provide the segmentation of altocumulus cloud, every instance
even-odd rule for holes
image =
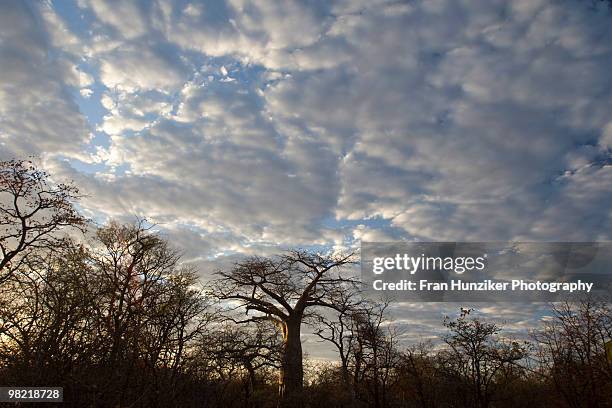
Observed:
[[[55,176],[74,179],[89,195],[82,204],[94,217],[119,217],[127,212],[148,216],[185,247],[188,257],[207,266],[242,253],[270,253],[276,245],[352,246],[362,239],[501,240],[609,240],[612,229],[612,115],[612,16],[604,2],[572,0],[458,1],[284,1],[274,5],[264,0],[193,1],[142,1],[80,0],[35,2],[5,1],[0,6],[0,153],[4,157],[38,154]],[[425,306],[397,324],[416,324],[431,336],[442,311]],[[533,325],[538,308],[515,309],[513,329]],[[493,306],[484,311],[496,316],[500,311]]]

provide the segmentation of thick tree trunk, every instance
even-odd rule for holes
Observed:
[[[303,405],[301,401],[303,385],[303,372],[302,349],[300,336],[301,322],[301,318],[291,317],[285,321],[283,331],[284,339],[284,343],[279,383],[280,406],[299,406]]]

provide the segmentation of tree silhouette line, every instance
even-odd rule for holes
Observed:
[[[612,316],[607,299],[585,299],[579,302],[551,305],[552,315],[533,331],[528,342],[506,337],[500,324],[477,317],[471,309],[461,309],[457,317],[443,319],[441,342],[402,345],[402,332],[388,315],[390,301],[365,298],[350,266],[356,262],[353,254],[326,254],[294,249],[271,257],[255,256],[245,258],[230,268],[216,272],[213,281],[202,282],[197,271],[181,262],[180,252],[143,220],[126,224],[112,221],[97,227],[80,214],[75,205],[80,193],[74,185],[51,183],[49,175],[27,160],[0,161],[0,386],[64,386],[64,405],[79,407],[408,407],[612,407],[612,362],[604,346],[612,337]],[[321,363],[303,357],[301,335],[307,325],[318,339],[338,353],[338,362]]]

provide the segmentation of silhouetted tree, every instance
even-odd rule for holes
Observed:
[[[441,388],[436,385],[439,384],[437,376],[438,372],[433,358],[432,345],[430,342],[413,344],[401,353],[399,360],[396,367],[398,379],[397,390],[397,396],[402,404],[410,402],[421,408],[432,408],[438,405],[437,402]]]
[[[58,233],[65,227],[82,227],[86,221],[76,210],[73,203],[78,197],[78,189],[70,184],[54,184],[49,181],[49,175],[35,166],[31,161],[11,160],[0,162],[0,285],[4,282],[34,253],[39,253],[43,250],[53,250],[66,247],[65,238]]]
[[[331,343],[337,350],[340,361],[340,365],[343,393],[345,394],[348,404],[356,404],[356,398],[355,388],[351,380],[351,373],[350,366],[354,356],[353,349],[357,333],[355,323],[355,314],[360,313],[359,308],[365,304],[362,298],[345,293],[341,295],[338,300],[336,309],[328,315],[321,314],[317,315],[316,321],[317,327],[315,334],[324,341]]]
[[[612,407],[612,363],[606,358],[605,343],[612,339],[612,312],[607,303],[590,299],[585,299],[577,303],[566,302],[553,306],[553,318],[547,321],[544,328],[533,333],[535,339],[539,345],[539,362],[542,368],[542,372],[552,383],[557,392],[563,398],[558,402],[573,408],[592,407]]]
[[[443,339],[449,347],[446,357],[447,367],[454,371],[458,378],[462,377],[468,380],[467,385],[471,391],[471,395],[467,405],[480,408],[489,407],[495,394],[495,381],[504,370],[510,369],[518,362],[526,357],[528,353],[527,346],[516,341],[506,341],[498,336],[501,330],[497,324],[470,317],[471,309],[461,309],[460,317],[454,319],[446,318],[444,324],[451,332]]]
[[[261,320],[269,320],[278,326],[283,336],[283,348],[279,381],[279,394],[283,404],[301,404],[303,384],[303,371],[302,348],[300,336],[302,324],[317,307],[330,308],[338,308],[338,299],[344,297],[345,291],[356,291],[357,281],[349,277],[342,276],[342,267],[353,262],[352,255],[327,256],[303,251],[292,251],[275,258],[253,257],[237,264],[230,272],[219,272],[220,277],[215,286],[216,295],[222,300],[235,301],[248,313],[255,312],[251,317],[240,322],[251,322]]]
[[[258,383],[258,376],[264,376],[263,370],[270,368],[279,369],[280,365],[282,346],[282,340],[278,327],[269,322],[264,321],[246,325],[240,325],[230,324],[222,326],[214,332],[204,337],[201,353],[215,360],[215,368],[218,373],[227,373],[229,368],[234,368],[240,377],[244,378],[244,406],[249,407],[258,405],[254,398]]]
[[[387,320],[386,312],[389,306],[389,300],[385,300],[378,303],[366,302],[352,314],[353,324],[352,329],[355,340],[353,344],[353,350],[354,368],[353,379],[355,387],[364,386],[369,395],[368,399],[375,408],[387,407],[389,403],[388,393],[393,370],[398,361],[399,355],[397,348],[397,339],[398,333],[397,329],[386,324]]]
[[[5,367],[13,369],[15,373],[24,373],[20,380],[28,383],[46,379],[52,380],[68,375],[75,367],[89,363],[98,340],[93,330],[94,322],[91,318],[96,298],[90,287],[90,269],[87,264],[87,252],[79,247],[57,253],[46,253],[45,257],[40,256],[36,258],[36,262],[29,262],[13,274],[0,288],[0,359]]]

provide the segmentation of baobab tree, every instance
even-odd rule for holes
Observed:
[[[236,322],[243,323],[265,320],[271,321],[279,327],[282,334],[282,343],[281,368],[279,376],[279,392],[281,400],[284,404],[299,404],[300,396],[303,386],[303,371],[302,348],[300,336],[302,324],[317,315],[317,309],[326,308],[338,309],[342,307],[340,300],[359,290],[358,281],[344,274],[345,266],[354,262],[352,254],[327,256],[304,251],[293,250],[275,258],[251,257],[237,264],[228,272],[218,272],[219,277],[214,284],[215,295],[222,301],[233,301],[250,316]]]

